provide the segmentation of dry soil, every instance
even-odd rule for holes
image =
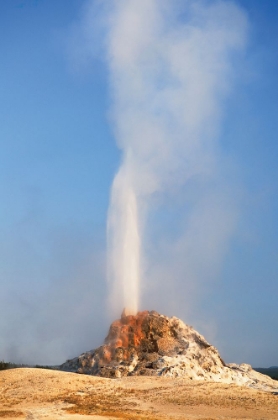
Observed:
[[[40,369],[21,368],[9,370],[0,372],[0,418],[12,420],[16,419],[37,420],[41,419],[56,420],[107,420],[124,419],[129,420],[201,419],[205,420],[222,419],[256,419],[261,420],[278,419],[278,396],[268,393],[234,385],[178,379],[151,377],[129,377],[118,379],[107,379],[70,373]]]

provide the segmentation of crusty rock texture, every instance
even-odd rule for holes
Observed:
[[[189,379],[231,383],[248,386],[269,391],[278,391],[278,382],[253,370],[249,364],[226,364],[221,358],[217,349],[208,343],[202,335],[176,317],[169,318],[154,311],[139,312],[136,316],[130,315],[124,310],[120,319],[112,323],[104,344],[97,349],[86,352],[75,358],[66,362],[60,366],[61,370],[111,378],[118,378],[123,376],[140,375],[154,376],[181,377]]]

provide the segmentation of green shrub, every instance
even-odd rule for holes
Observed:
[[[4,370],[11,369],[18,367],[18,365],[15,365],[17,364],[1,361],[0,362],[0,370]]]
[[[54,369],[50,366],[44,365],[36,365],[34,366],[35,368],[46,369],[52,370]]]

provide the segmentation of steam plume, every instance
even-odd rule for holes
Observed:
[[[121,295],[123,295],[124,306],[133,312],[137,312],[138,306],[138,297],[140,274],[140,236],[138,214],[138,206],[136,194],[131,181],[131,170],[127,164],[123,165],[115,178],[112,188],[111,201],[108,218],[108,227],[110,251],[109,260],[110,270],[109,274],[110,278],[115,279],[112,283],[113,291],[112,295],[116,302],[121,301]]]
[[[193,282],[209,266],[217,266],[224,247],[233,231],[236,213],[232,209],[235,204],[227,192],[225,182],[221,178],[221,167],[217,141],[223,99],[230,89],[233,75],[234,53],[245,46],[246,18],[241,9],[232,2],[225,1],[133,0],[116,0],[107,2],[111,8],[103,13],[108,26],[107,53],[112,95],[112,116],[117,143],[123,154],[122,163],[113,183],[108,219],[108,256],[111,297],[115,312],[125,306],[137,312],[141,283],[145,281],[145,270],[155,271],[142,251],[147,248],[146,232],[151,230],[149,218],[153,211],[168,200],[175,202],[177,196],[183,193],[186,185],[196,185],[198,192],[188,205],[184,215],[186,222],[180,217],[179,233],[171,247],[176,250],[176,263],[183,272],[183,276],[190,276]],[[200,237],[200,230],[205,223],[214,227],[216,213],[218,219],[214,229],[203,228],[208,244]],[[156,267],[159,273],[159,265],[165,266],[161,260]],[[192,246],[188,245],[188,239],[192,239]],[[162,280],[167,270],[160,274]],[[173,219],[173,225],[179,223]]]

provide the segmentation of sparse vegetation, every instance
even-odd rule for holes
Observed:
[[[119,380],[112,380],[52,370],[26,369],[15,369],[3,372],[0,376],[0,418],[7,418],[24,417],[34,410],[39,409],[43,418],[55,418],[61,417],[68,419],[75,415],[96,416],[100,418],[112,418],[126,420],[178,420],[199,417],[203,420],[209,420],[239,418],[247,418],[271,420],[278,419],[278,398],[270,393],[230,384],[226,384],[200,381],[196,382],[183,379],[148,377],[126,377]]]
[[[45,365],[33,365],[19,364],[8,362],[6,362],[2,360],[1,362],[0,360],[0,371],[3,370],[13,369],[17,368],[32,367],[42,369],[47,369],[51,370],[55,369],[51,366]]]
[[[44,369],[53,370],[53,367],[46,365],[36,365],[34,366],[35,368]]]
[[[11,369],[19,367],[19,365],[12,363],[8,362],[0,361],[0,370],[4,370]]]
[[[3,418],[18,417],[22,417],[24,415],[22,411],[8,410],[0,410],[0,417]]]
[[[73,394],[65,398],[64,402],[72,405],[72,407],[64,409],[69,413],[75,414],[104,416],[129,420],[159,420],[161,417],[151,415],[150,412],[146,413],[138,408],[139,404],[133,401],[128,401],[129,391],[123,391],[116,394],[111,393],[101,394],[97,393],[93,395],[86,395],[82,396]]]

